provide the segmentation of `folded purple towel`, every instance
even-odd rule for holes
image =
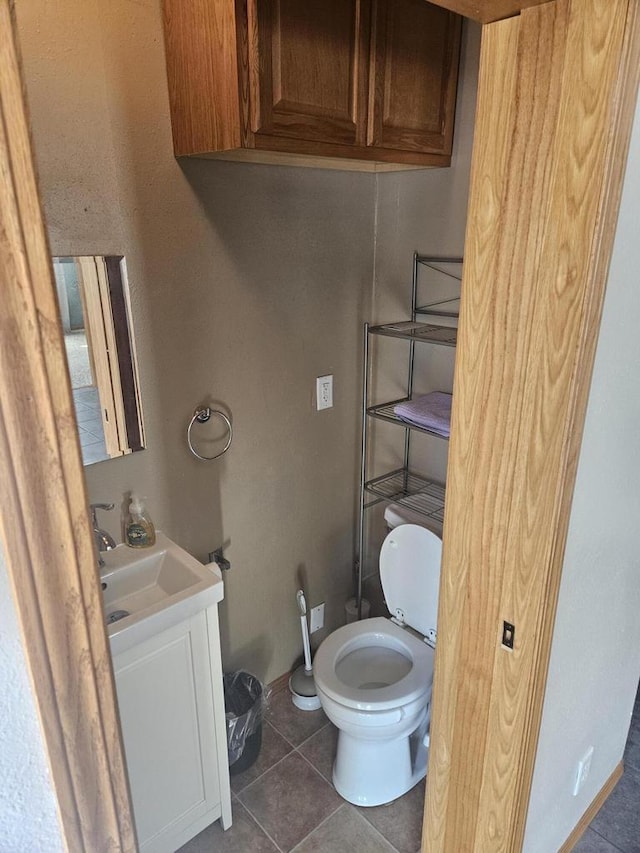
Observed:
[[[402,420],[409,423],[432,431],[447,438],[450,434],[451,408],[452,394],[436,391],[414,399],[402,402],[394,406],[394,412]]]

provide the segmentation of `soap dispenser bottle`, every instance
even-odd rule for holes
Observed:
[[[125,525],[125,542],[129,547],[138,548],[143,548],[152,546],[155,542],[156,538],[154,525],[145,507],[142,499],[137,495],[132,492],[130,500],[129,511]]]

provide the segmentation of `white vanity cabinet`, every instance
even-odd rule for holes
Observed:
[[[114,655],[113,660],[118,700],[139,848],[147,853],[171,853],[218,818],[225,829],[232,823],[217,605],[214,604]]]

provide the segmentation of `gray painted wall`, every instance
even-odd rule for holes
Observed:
[[[360,383],[360,326],[370,312],[374,230],[375,175],[194,160],[178,164],[173,157],[159,0],[142,2],[86,0],[80,16],[74,0],[48,4],[38,0],[18,0],[17,11],[36,155],[52,251],[56,255],[123,253],[127,260],[148,450],[85,469],[91,500],[120,502],[131,488],[143,493],[155,524],[201,560],[222,544],[232,564],[221,609],[223,657],[225,669],[248,668],[269,681],[287,671],[301,651],[295,592],[303,582],[310,605],[325,601],[327,629],[314,636],[315,643],[342,621],[344,600],[351,594],[355,497],[358,466],[358,403]],[[207,465],[188,452],[185,431],[195,407],[209,400],[232,411],[234,422],[234,444],[225,458]],[[315,377],[334,373],[334,409],[318,413],[314,409]],[[102,514],[105,524],[120,541],[120,513]],[[68,32],[74,32],[74,50],[69,49]]]
[[[636,115],[612,263],[609,276],[569,528],[524,848],[527,853],[547,853],[560,847],[622,758],[640,673],[640,551],[637,539],[640,514],[640,442],[637,435],[640,422],[640,294],[637,283],[640,255],[637,219],[637,200],[640,189],[640,109]],[[595,747],[590,773],[578,797],[571,796],[578,763],[590,745]]]

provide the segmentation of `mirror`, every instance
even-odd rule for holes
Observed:
[[[53,265],[84,466],[144,449],[144,437],[137,368],[124,257],[120,256],[53,257]]]

